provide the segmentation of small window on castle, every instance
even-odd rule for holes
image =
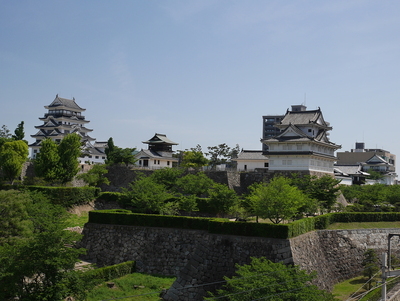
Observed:
[[[167,161],[167,166],[171,165],[170,164],[170,161]]]
[[[99,156],[95,156],[96,159],[99,159]]]
[[[156,164],[157,160],[154,160],[154,164]]]
[[[160,160],[158,160],[158,166],[160,164]]]

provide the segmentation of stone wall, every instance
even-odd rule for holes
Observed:
[[[224,276],[233,276],[235,269],[235,263],[244,264],[249,263],[251,257],[258,257],[263,256],[275,262],[293,263],[310,272],[317,271],[318,276],[315,282],[318,287],[329,290],[339,281],[358,275],[362,269],[361,264],[364,252],[369,248],[375,249],[379,254],[387,250],[387,237],[389,233],[400,234],[400,229],[377,229],[351,230],[326,230],[311,232],[289,240],[254,237],[235,236],[211,234],[204,231],[163,228],[154,228],[113,225],[107,225],[87,223],[83,231],[84,237],[80,245],[88,250],[84,259],[95,262],[100,266],[110,265],[130,260],[136,260],[138,272],[175,276],[177,280],[164,296],[164,300],[202,300],[206,291],[214,290],[217,285],[202,286],[202,284],[221,281]],[[181,289],[189,286],[193,286],[188,289]]]

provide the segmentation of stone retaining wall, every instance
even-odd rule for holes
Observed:
[[[87,254],[83,259],[95,262],[100,266],[111,265],[130,260],[136,260],[138,272],[175,276],[177,280],[164,296],[164,300],[201,300],[207,291],[215,289],[218,285],[201,286],[202,284],[220,281],[226,276],[233,276],[235,269],[235,264],[245,264],[250,262],[250,257],[259,257],[263,256],[275,262],[293,263],[310,272],[317,271],[318,277],[315,282],[318,287],[329,290],[338,282],[360,274],[362,268],[361,264],[364,252],[369,248],[375,249],[379,254],[387,250],[387,234],[392,233],[400,234],[400,229],[386,229],[340,230],[336,231],[326,230],[311,232],[289,240],[254,237],[235,236],[210,234],[205,231],[113,225],[87,223],[83,231],[84,237],[80,245],[88,250]],[[194,286],[189,289],[181,289],[189,286]]]

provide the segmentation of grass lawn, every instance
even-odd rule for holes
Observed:
[[[67,224],[68,227],[74,227],[79,226],[83,228],[84,224],[88,222],[88,212],[82,212],[82,213],[80,216],[76,214],[70,213],[68,213]]]
[[[333,290],[332,292],[338,300],[347,300],[353,293],[357,292],[357,296],[358,295],[367,291],[367,286],[363,286],[368,280],[366,277],[360,276],[359,277],[353,278],[339,283],[335,285]],[[374,283],[375,285],[375,280]]]
[[[350,223],[336,223],[329,225],[328,229],[331,230],[343,230],[360,229],[381,228],[400,228],[400,222],[398,221],[396,222],[368,222],[356,223],[358,222]]]
[[[102,284],[94,288],[87,297],[86,301],[110,300],[125,297],[129,298],[123,298],[124,301],[128,301],[149,300],[149,301],[162,300],[159,295],[164,289],[168,289],[172,285],[176,278],[172,277],[157,276],[138,273],[134,273]],[[115,287],[112,288],[108,287],[107,283],[114,283]]]

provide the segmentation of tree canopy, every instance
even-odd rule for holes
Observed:
[[[279,176],[272,179],[268,184],[262,183],[258,183],[253,186],[248,197],[248,205],[255,214],[260,217],[265,219],[267,218],[276,224],[286,220],[292,219],[299,211],[302,206],[306,205],[308,199],[298,188],[291,185],[291,180],[281,176]]]
[[[12,185],[14,181],[21,173],[22,167],[27,159],[29,153],[28,146],[23,140],[19,140],[17,141],[13,141],[5,142],[0,148],[0,167],[4,174],[9,180]]]
[[[1,219],[0,246],[0,300],[15,300],[13,299],[34,301],[45,300],[63,300],[68,296],[82,293],[80,290],[84,284],[78,285],[79,280],[74,269],[75,264],[78,260],[78,256],[83,253],[82,249],[72,248],[68,245],[74,245],[79,235],[70,231],[65,231],[64,221],[66,212],[64,208],[52,204],[39,194],[30,194],[10,190],[0,192],[0,211],[4,214]]]
[[[314,285],[309,282],[316,277],[315,273],[309,274],[305,271],[300,269],[296,266],[288,266],[281,263],[274,263],[263,257],[259,258],[251,257],[251,264],[237,265],[236,275],[231,278],[225,276],[226,284],[215,293],[210,293],[210,297],[205,300],[228,300],[232,301],[255,300],[292,301],[321,301],[319,300],[331,301],[335,300],[334,296],[330,293],[319,289]]]
[[[110,165],[113,164],[124,164],[127,166],[130,164],[134,164],[137,160],[134,154],[136,150],[136,148],[121,148],[115,145],[112,137],[108,139],[107,146],[105,150],[107,157],[107,158],[105,162]]]

